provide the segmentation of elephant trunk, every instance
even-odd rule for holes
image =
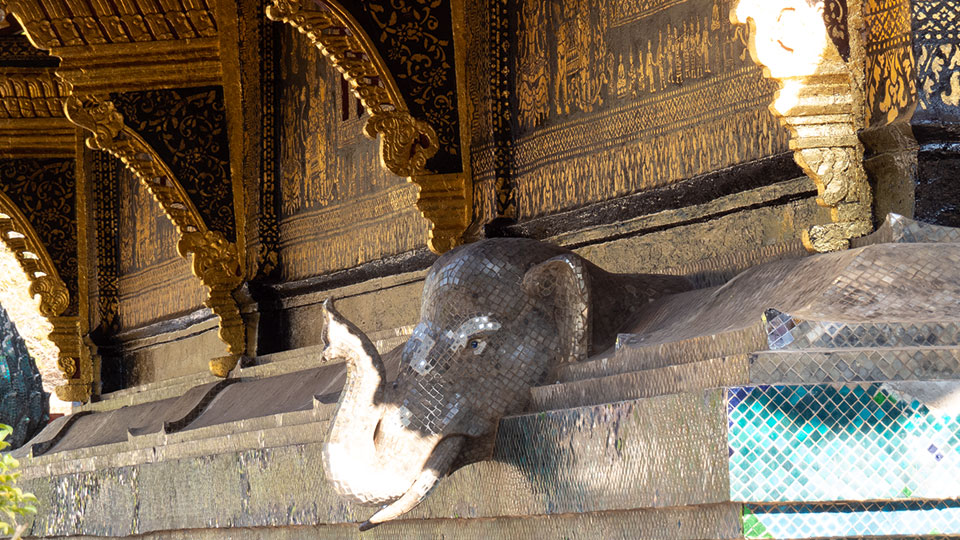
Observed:
[[[440,434],[423,434],[405,428],[404,419],[409,412],[405,407],[389,402],[385,395],[385,369],[377,351],[367,337],[338,313],[329,301],[324,306],[326,348],[323,355],[328,359],[345,358],[347,366],[347,378],[323,450],[323,465],[326,476],[336,492],[346,499],[362,504],[386,505],[363,525],[364,530],[397,517],[415,507],[450,469],[463,443],[463,436],[444,437]]]
[[[383,401],[385,369],[377,351],[367,337],[334,309],[329,299],[324,304],[324,335],[327,346],[323,354],[328,360],[343,358],[346,362],[347,374],[345,384],[329,430],[323,453],[323,465],[328,479],[339,494],[356,502],[367,504],[380,504],[395,499],[395,495],[378,481],[379,476],[376,465],[380,462],[374,439],[383,413]]]

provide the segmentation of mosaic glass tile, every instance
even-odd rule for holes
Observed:
[[[900,348],[793,350],[767,351],[751,355],[749,370],[751,384],[810,384],[832,382],[905,381],[951,380],[960,377],[960,348],[909,347]]]
[[[760,386],[729,389],[727,394],[730,490],[732,500],[751,502],[828,501],[920,498],[929,499],[957,497],[960,493],[960,418],[933,413],[916,400],[909,401],[877,384],[857,384],[794,386]]]
[[[791,315],[769,308],[764,315],[770,350],[790,349],[824,348],[934,346],[948,346],[960,344],[960,324],[951,321],[929,322],[905,322],[847,323],[799,320]]]
[[[879,229],[869,236],[853,240],[850,244],[854,247],[890,242],[903,243],[960,242],[960,229],[952,227],[940,226],[917,221],[895,213],[888,214],[884,223]]]
[[[899,535],[943,535],[960,533],[960,501],[948,500],[944,501],[916,501],[834,504],[750,505],[744,505],[742,520],[745,538],[802,538],[880,536]]]

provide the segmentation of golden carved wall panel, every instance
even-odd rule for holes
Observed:
[[[447,74],[456,60],[445,52],[451,45],[449,41],[436,41],[427,33],[439,31],[433,11],[441,2],[417,7],[401,2],[379,5],[345,6],[333,0],[321,0],[308,5],[298,0],[276,0],[266,11],[269,18],[289,24],[305,35],[344,76],[370,116],[364,127],[364,134],[371,138],[380,137],[380,158],[384,166],[396,175],[407,177],[421,188],[416,206],[431,223],[429,246],[436,252],[443,252],[459,244],[472,218],[472,187],[469,174],[469,160],[463,157],[455,172],[442,171],[437,175],[426,166],[440,152],[457,156],[463,152],[462,133],[450,134],[444,123],[448,117],[418,118],[411,114],[410,101],[429,98],[433,102],[425,109],[436,112],[456,102],[458,82],[450,80]],[[382,26],[378,35],[390,42],[390,35],[401,38],[388,54],[392,57],[402,54],[409,58],[406,72],[391,72],[382,56],[384,52],[357,21],[353,13],[362,13]],[[414,23],[406,27],[418,33],[427,48],[423,51],[411,50],[405,41],[409,41],[396,23],[386,24],[395,19],[389,15],[389,10],[396,10],[400,17],[414,17]],[[397,85],[397,78],[406,78],[406,83],[414,80],[429,92],[452,85],[454,97],[416,95],[404,96]],[[435,63],[435,79],[420,81],[419,62]],[[455,107],[451,114],[460,115],[461,111]],[[445,136],[443,147],[438,130]]]
[[[938,117],[955,121],[960,120],[960,3],[956,0],[938,0],[912,2],[914,23],[914,52],[916,59],[920,91],[919,108],[931,117]]]
[[[746,31],[728,20],[733,3],[727,0],[612,0],[599,2],[519,0],[515,15],[518,35],[514,65],[515,96],[511,156],[517,218],[523,220],[669,184],[722,168],[788,151],[789,133],[767,109],[777,89],[749,59]]]
[[[122,117],[110,102],[91,96],[78,97],[74,95],[66,100],[65,110],[69,120],[93,133],[87,140],[88,147],[106,151],[118,158],[131,170],[150,192],[174,225],[180,235],[177,249],[181,256],[192,260],[192,271],[209,290],[209,296],[205,303],[221,320],[219,336],[228,346],[230,356],[210,360],[211,373],[224,377],[232,369],[245,350],[244,328],[237,304],[231,293],[241,284],[243,278],[240,257],[235,244],[226,240],[221,232],[210,230],[181,184],[154,149],[135,132],[126,126]]]
[[[865,0],[863,4],[865,37],[866,103],[866,126],[873,127],[890,124],[900,119],[908,119],[917,103],[916,70],[912,47],[911,8],[909,0]]]
[[[283,262],[282,274],[285,279],[300,279],[346,268],[423,246],[428,223],[416,211],[417,188],[381,167],[376,142],[361,136],[353,130],[365,121],[351,105],[351,97],[341,94],[340,74],[330,68],[313,46],[290,29],[282,33],[279,77],[284,83],[279,89],[279,151],[278,176],[280,180],[280,251]],[[344,98],[348,107],[348,119],[342,117]]]
[[[222,68],[219,55],[220,41],[215,13],[217,5],[206,0],[149,3],[93,3],[69,0],[54,5],[34,0],[0,0],[0,9],[16,17],[33,45],[61,59],[56,72],[72,93],[64,102],[69,121],[94,133],[88,140],[88,147],[109,152],[120,159],[147,187],[180,233],[178,252],[192,261],[192,270],[210,290],[206,304],[220,317],[220,337],[227,345],[231,355],[210,361],[210,370],[224,377],[245,351],[244,327],[232,292],[243,282],[243,261],[235,240],[243,236],[242,212],[236,213],[233,205],[242,206],[242,189],[234,187],[228,174],[209,179],[202,174],[185,179],[188,190],[174,174],[161,157],[164,148],[153,148],[144,138],[155,134],[144,131],[142,135],[129,128],[106,95],[126,97],[131,93],[205,85],[218,91],[222,82]],[[202,204],[201,213],[188,192],[197,185],[208,187],[225,184],[227,205]],[[209,216],[210,212],[233,225],[225,230],[212,230],[222,224]]]
[[[119,177],[120,190],[119,229],[119,276],[120,324],[124,329],[137,328],[156,321],[185,313],[202,307],[206,295],[202,283],[192,275],[189,261],[179,256],[177,249],[178,234],[174,226],[158,207],[149,192],[129,170],[121,167]]]

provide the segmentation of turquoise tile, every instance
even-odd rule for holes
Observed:
[[[960,497],[960,456],[955,449],[960,436],[960,419],[934,414],[918,403],[906,401],[877,384],[849,384],[845,385],[773,386],[733,389],[728,393],[730,490],[733,500],[754,502],[860,500],[903,497],[904,486],[908,486],[912,497],[924,498]]]

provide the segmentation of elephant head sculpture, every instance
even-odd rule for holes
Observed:
[[[543,381],[555,366],[585,359],[591,352],[611,345],[620,327],[639,306],[657,296],[691,288],[687,279],[667,276],[610,274],[567,250],[529,239],[489,239],[455,249],[440,257],[431,267],[425,281],[420,320],[402,351],[399,373],[394,381],[386,381],[385,368],[374,346],[358,329],[338,314],[329,301],[325,305],[325,358],[345,358],[348,375],[323,450],[323,464],[327,478],[340,495],[356,503],[384,506],[361,527],[361,531],[398,516],[415,507],[439,480],[457,465],[474,461],[490,451],[498,422],[503,415],[523,411],[529,398],[529,388]]]

